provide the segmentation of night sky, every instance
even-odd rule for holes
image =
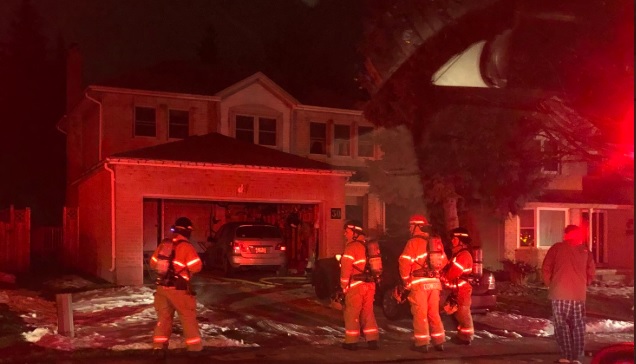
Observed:
[[[216,56],[221,64],[246,65],[261,70],[302,101],[301,91],[310,83],[314,89],[330,86],[341,94],[344,89],[357,90],[354,79],[355,67],[361,63],[356,52],[361,38],[361,26],[360,5],[372,1],[353,0],[30,0],[42,19],[42,28],[51,51],[61,39],[65,46],[77,43],[84,57],[84,85],[101,82],[131,71],[171,60],[198,60],[198,51],[209,29],[214,29]],[[10,170],[16,181],[0,183],[0,209],[11,203],[33,207],[34,216],[43,223],[60,223],[63,200],[63,156],[49,148],[40,151],[32,150],[32,155],[12,167],[9,153],[19,154],[26,144],[20,138],[24,131],[15,129],[16,138],[0,146],[0,162],[6,170]],[[10,25],[22,0],[0,0],[0,45],[7,42]],[[64,136],[54,129],[56,120],[47,120],[47,142],[64,144]],[[287,84],[268,72],[267,66],[271,69],[277,68],[299,87]],[[608,51],[623,57],[625,50],[607,47]],[[42,161],[39,157],[43,152],[56,161]],[[41,188],[42,180],[47,188],[31,195],[31,189]],[[596,42],[610,44],[617,39],[601,39]],[[34,163],[44,164],[49,169],[34,167]],[[633,111],[633,104],[625,117],[630,118]],[[611,86],[614,79],[610,78],[603,84]],[[633,82],[628,99],[633,99]],[[633,43],[626,54],[633,55]],[[619,68],[614,74],[622,74],[626,71]],[[633,34],[633,16],[629,25]],[[608,20],[607,29],[615,26]],[[582,57],[589,62],[596,58]],[[35,127],[25,125],[24,130]]]
[[[43,18],[43,25],[52,47],[57,37],[61,36],[66,44],[78,43],[85,57],[86,82],[90,83],[109,78],[125,69],[138,68],[155,64],[163,60],[184,59],[193,59],[197,57],[197,50],[208,27],[213,26],[217,35],[218,52],[227,58],[237,59],[262,55],[264,46],[277,37],[298,32],[319,33],[324,35],[322,42],[331,43],[332,51],[349,53],[342,46],[348,42],[354,48],[355,34],[342,32],[346,28],[353,2],[346,1],[294,0],[243,0],[108,0],[30,0]],[[6,30],[21,0],[1,0],[0,5],[0,41],[6,37]],[[312,11],[320,20],[300,23]],[[327,39],[332,29],[340,31],[337,38]],[[323,15],[326,11],[330,12],[328,17]]]

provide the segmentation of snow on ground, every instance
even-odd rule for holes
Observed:
[[[30,330],[22,334],[25,339],[44,347],[62,350],[71,350],[85,348],[104,348],[114,350],[151,349],[151,337],[156,318],[153,306],[153,289],[146,287],[117,287],[96,289],[72,295],[75,334],[73,338],[57,334],[57,317],[56,304],[40,297],[34,292],[22,290],[0,291],[0,302],[8,305],[10,309],[22,318]],[[199,322],[205,346],[216,347],[234,347],[257,346],[227,337],[225,333],[231,330],[246,333],[258,331],[273,334],[284,333],[306,342],[321,344],[337,343],[341,340],[343,333],[331,327],[312,327],[282,323],[260,318],[249,317],[229,318],[222,313],[199,305],[198,310]],[[551,322],[546,319],[529,317],[511,313],[491,312],[485,315],[474,315],[474,322],[490,326],[490,330],[478,330],[475,335],[482,338],[517,338],[525,336],[551,336],[554,332]],[[588,333],[619,333],[634,331],[634,323],[604,319],[588,319],[587,328]],[[55,282],[58,288],[78,288],[90,286],[90,282],[77,277],[66,277]],[[603,287],[603,293],[621,298],[623,294],[633,297],[633,287]],[[170,342],[171,348],[183,347],[182,339],[175,337]],[[389,330],[411,332],[411,329],[390,325]],[[244,322],[254,322],[254,327],[247,326]]]

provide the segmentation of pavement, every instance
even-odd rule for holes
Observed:
[[[309,343],[278,348],[273,347],[231,348],[206,347],[202,352],[190,353],[183,350],[170,350],[163,355],[149,350],[112,351],[106,350],[86,350],[74,352],[59,352],[34,348],[29,353],[29,348],[22,348],[23,355],[4,351],[0,363],[44,363],[67,364],[83,363],[100,364],[144,364],[148,363],[197,364],[205,362],[258,363],[418,363],[450,363],[454,364],[471,363],[475,364],[504,363],[551,363],[559,358],[557,346],[553,338],[526,337],[524,346],[517,345],[519,339],[475,340],[471,346],[460,346],[447,341],[444,352],[432,351],[427,354],[411,351],[405,342],[380,342],[380,350],[369,350],[362,344],[359,350],[352,352],[333,345],[321,345]],[[587,356],[581,360],[584,364],[591,364],[593,354],[613,342],[601,342],[586,343]]]

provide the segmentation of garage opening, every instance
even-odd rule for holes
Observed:
[[[170,227],[179,216],[187,216],[193,223],[194,229],[190,240],[199,254],[204,258],[206,251],[215,235],[224,224],[230,222],[263,222],[280,227],[286,248],[289,273],[304,273],[309,258],[315,253],[319,235],[319,231],[316,226],[318,208],[316,204],[278,203],[270,203],[235,201],[199,201],[168,199],[145,198],[143,202],[143,224],[144,256],[149,257],[164,237],[170,236]]]

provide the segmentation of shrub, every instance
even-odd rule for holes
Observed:
[[[519,261],[508,259],[504,259],[500,261],[504,264],[504,271],[509,272],[512,283],[523,284],[527,283],[528,277],[538,272],[538,268],[535,266],[523,261]]]

